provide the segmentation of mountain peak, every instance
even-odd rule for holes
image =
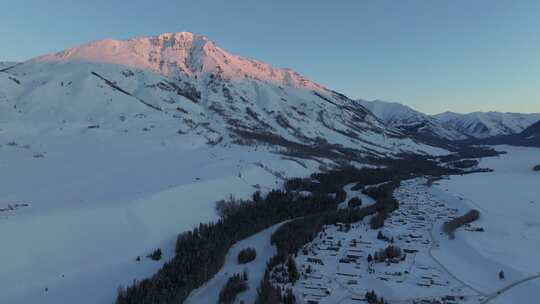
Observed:
[[[146,37],[138,37],[125,40],[115,40],[111,39],[101,40],[75,47],[53,54],[42,56],[31,60],[31,62],[54,63],[88,62],[93,63],[114,64],[144,70],[148,70],[166,76],[176,76],[183,75],[200,78],[217,76],[228,81],[242,81],[247,78],[287,86],[312,90],[325,90],[325,88],[305,78],[298,73],[288,68],[275,68],[263,62],[232,54],[219,47],[205,36],[195,34],[188,32],[179,32],[177,33],[167,33]]]
[[[166,48],[183,47],[191,45],[199,46],[199,47],[203,46],[207,43],[214,44],[206,36],[194,34],[190,32],[173,32],[169,33],[164,33],[153,36],[148,37],[133,38],[128,40],[150,40],[154,44],[161,47]]]

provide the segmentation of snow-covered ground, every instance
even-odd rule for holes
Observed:
[[[519,304],[524,303],[536,303],[538,296],[540,293],[540,278],[535,280],[531,281],[521,284],[493,299],[492,304],[504,304],[515,303]]]
[[[443,262],[452,265],[459,277],[484,292],[494,292],[501,288],[521,279],[540,273],[540,263],[537,257],[540,250],[540,193],[538,189],[540,182],[540,174],[531,170],[534,165],[540,163],[540,149],[508,146],[496,146],[498,150],[509,152],[499,157],[482,159],[480,166],[492,168],[494,172],[451,177],[447,180],[442,180],[437,187],[433,188],[434,193],[450,204],[464,210],[475,208],[481,212],[480,219],[474,225],[484,227],[485,232],[477,233],[457,232],[455,240],[449,241],[442,235],[440,243],[441,249],[437,255]],[[540,288],[540,280],[533,280],[503,294],[505,300],[497,299],[498,303],[523,303],[525,289],[537,295]],[[505,271],[505,280],[499,280],[497,275],[500,270]],[[517,292],[518,288],[524,292]]]
[[[151,275],[173,254],[175,239],[178,233],[190,229],[199,223],[215,220],[214,202],[232,195],[246,198],[258,189],[265,190],[281,185],[281,176],[293,177],[310,175],[320,164],[305,160],[302,165],[260,148],[241,147],[208,146],[198,137],[168,135],[155,130],[146,136],[132,133],[110,136],[110,129],[65,131],[58,135],[3,137],[0,148],[0,211],[0,231],[2,249],[0,253],[0,303],[111,303],[115,297],[117,287]],[[144,257],[158,246],[164,251],[164,259],[158,263]],[[33,157],[37,153],[42,153],[44,157]],[[135,260],[137,256],[143,257],[139,263]]]
[[[0,303],[109,303],[113,301],[117,287],[149,276],[173,255],[175,237],[180,232],[190,229],[199,223],[215,220],[214,202],[231,194],[244,198],[257,189],[266,190],[280,185],[281,177],[305,176],[317,170],[319,163],[314,161],[295,162],[261,148],[229,145],[210,146],[198,136],[178,135],[162,122],[150,131],[116,134],[119,130],[106,128],[94,129],[71,127],[56,131],[6,127],[0,131],[0,236],[2,240],[0,282]],[[402,210],[413,203],[425,202],[424,207],[457,208],[461,213],[475,207],[481,211],[481,219],[475,224],[485,228],[485,232],[458,231],[454,241],[440,234],[440,224],[445,217],[438,218],[433,235],[438,246],[432,252],[439,264],[428,253],[431,243],[428,225],[407,228],[417,229],[422,237],[418,247],[422,250],[404,264],[393,265],[396,271],[404,271],[406,266],[419,269],[400,284],[382,265],[374,267],[375,275],[358,278],[361,288],[351,294],[346,287],[348,280],[338,279],[327,283],[335,287],[333,295],[341,299],[373,289],[380,290],[391,299],[397,300],[439,295],[445,293],[477,294],[469,286],[483,294],[490,295],[516,281],[540,272],[536,254],[540,248],[540,198],[536,190],[540,175],[531,168],[540,162],[540,150],[533,148],[497,147],[510,153],[499,157],[483,159],[480,166],[494,168],[495,172],[456,176],[438,182],[438,186],[424,189],[420,184],[408,184],[401,190]],[[510,303],[527,299],[524,293],[534,293],[540,286],[540,280],[531,280],[506,291],[492,303]],[[344,254],[353,238],[381,246],[372,231],[365,231],[365,223],[359,223],[352,231],[357,234],[342,236]],[[418,285],[422,277],[436,274],[447,285],[429,288]],[[269,230],[243,241],[267,248]],[[385,231],[403,242],[396,237],[405,232],[399,222],[390,221]],[[164,251],[164,259],[156,263],[144,257],[158,246]],[[334,268],[327,268],[324,276],[335,277],[337,272],[353,267],[340,265],[334,255]],[[348,199],[354,195],[360,196],[366,205],[374,202],[359,192],[351,191],[352,184],[347,186]],[[506,280],[498,280],[498,270],[505,270]],[[217,289],[202,294],[216,296]],[[365,263],[357,271],[367,272]],[[251,298],[251,287],[244,297]],[[305,262],[301,255],[297,261],[301,264]],[[230,262],[222,272],[230,271]],[[254,280],[259,270],[254,270]]]

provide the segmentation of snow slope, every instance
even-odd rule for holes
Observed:
[[[8,68],[18,63],[15,62],[12,62],[0,61],[0,70]]]
[[[466,139],[467,136],[453,128],[444,126],[442,121],[428,115],[422,113],[400,103],[383,101],[377,100],[373,101],[357,100],[360,104],[368,109],[377,117],[390,126],[394,127],[408,134],[415,134],[428,137],[445,139],[450,140],[459,140]]]
[[[446,112],[432,116],[445,123],[447,127],[455,129],[467,135],[478,138],[484,138],[494,136],[514,134],[519,133],[534,123],[540,120],[540,113],[530,114],[511,113],[491,112],[476,112],[465,114],[461,114],[450,112]]]
[[[527,139],[536,139],[540,138],[540,120],[528,127],[520,133],[519,132],[519,136],[520,136]]]
[[[0,303],[110,303],[114,300],[117,287],[151,275],[162,265],[144,257],[158,246],[164,250],[164,261],[173,256],[175,238],[178,233],[195,227],[198,223],[215,220],[214,202],[229,196],[248,197],[257,189],[266,190],[280,185],[282,177],[305,176],[316,170],[320,163],[313,161],[291,161],[264,150],[241,147],[208,146],[196,136],[165,139],[155,134],[135,134],[115,135],[106,130],[98,129],[91,133],[73,133],[51,138],[22,137],[17,139],[17,146],[3,144],[0,148],[0,177],[2,188],[0,195],[0,210],[16,204],[28,206],[0,212],[0,237],[2,241],[0,283],[2,287]],[[44,153],[45,158],[33,158],[36,152]],[[137,256],[143,257],[141,262],[134,261]]]

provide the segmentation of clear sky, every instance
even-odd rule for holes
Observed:
[[[90,41],[106,38],[125,38],[169,32],[188,31],[207,36],[223,48],[233,53],[262,60],[275,66],[292,68],[309,78],[353,98],[376,99],[401,102],[428,113],[435,113],[450,110],[459,112],[494,110],[520,112],[540,112],[540,0],[484,0],[420,1],[354,0],[346,1],[288,0],[257,1],[249,0],[220,1],[108,0],[76,1],[64,0],[7,0],[2,3],[0,13],[0,60],[17,61],[60,50]]]

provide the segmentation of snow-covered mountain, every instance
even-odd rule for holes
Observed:
[[[0,272],[0,303],[113,303],[119,285],[126,285],[149,276],[174,255],[174,242],[179,232],[190,230],[200,223],[218,220],[214,202],[232,195],[238,198],[249,198],[257,189],[264,192],[277,187],[287,178],[307,176],[336,162],[330,159],[355,155],[345,160],[362,160],[362,156],[383,156],[404,151],[413,152],[446,153],[447,151],[415,142],[396,129],[388,127],[355,101],[304,78],[292,70],[274,68],[264,63],[230,54],[206,38],[188,33],[176,33],[120,41],[103,40],[19,63],[5,63],[0,70],[0,228],[0,237],[6,250],[0,250],[0,260],[5,261]],[[136,260],[159,247],[163,249],[164,261]]]
[[[446,112],[439,114],[433,116],[443,122],[449,128],[453,128],[469,136],[477,138],[485,138],[495,136],[516,134],[522,131],[540,119],[540,113],[530,114],[491,112],[476,112],[464,114],[460,114],[451,112]]]
[[[535,138],[540,139],[540,120],[537,121],[537,122],[528,127],[520,133],[521,136],[525,138]]]
[[[239,142],[254,138],[275,142],[276,140],[309,145],[316,143],[338,144],[345,147],[357,149],[369,154],[383,154],[404,151],[432,151],[431,147],[418,144],[394,129],[388,128],[357,102],[307,79],[290,69],[272,67],[265,63],[231,54],[205,37],[185,32],[122,40],[103,40],[76,47],[57,53],[43,56],[3,69],[0,75],[0,121],[7,124],[22,123],[35,129],[46,130],[92,127],[125,132],[135,129],[150,131],[161,128],[182,134],[196,134],[211,144],[232,141]]]
[[[442,122],[435,118],[420,112],[400,103],[394,102],[389,102],[377,100],[373,101],[358,100],[358,102],[371,111],[376,116],[386,124],[396,128],[407,134],[411,135],[420,136],[426,138],[436,138],[450,140],[459,140],[466,139],[467,136],[451,127],[444,126]]]
[[[503,135],[474,140],[470,143],[483,144],[499,145],[501,144],[521,146],[540,147],[540,120],[519,133],[515,134]]]

